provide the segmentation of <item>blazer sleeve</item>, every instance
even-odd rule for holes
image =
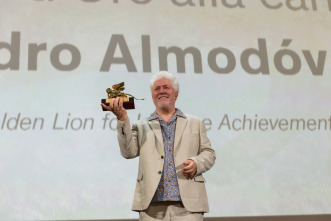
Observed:
[[[202,121],[200,119],[199,128],[200,135],[200,139],[199,146],[200,144],[198,156],[190,158],[191,160],[195,161],[195,162],[197,166],[197,171],[195,175],[196,176],[198,176],[207,171],[213,166],[215,162],[216,156],[215,152],[211,145],[210,141],[207,135],[206,129]]]
[[[132,130],[130,127],[130,122],[128,118],[125,122],[117,120],[117,135],[118,141],[120,148],[120,152],[123,157],[127,159],[135,158],[135,157],[139,156],[138,135],[138,128],[136,124],[132,124]]]

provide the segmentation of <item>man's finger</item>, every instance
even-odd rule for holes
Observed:
[[[109,107],[112,112],[113,112],[115,99],[111,99],[110,102]]]
[[[190,176],[186,173],[182,171],[181,171],[183,176],[188,179],[189,177]]]
[[[187,160],[183,162],[184,165],[188,165],[190,162],[190,160]]]
[[[114,107],[113,105],[114,111],[116,111],[117,112],[119,108],[119,103],[118,105],[119,101],[119,97],[118,97],[114,99]]]
[[[123,99],[124,98],[120,97],[119,102],[119,110],[120,110],[124,109],[123,104]]]
[[[184,169],[183,167],[182,172],[186,174],[193,173],[194,172],[194,168],[190,168],[186,169],[187,168]]]
[[[190,172],[191,173],[183,172],[182,170],[182,175],[186,178],[188,179],[193,178],[195,174],[194,171]]]
[[[187,172],[188,171],[192,169],[192,166],[187,166],[183,168],[183,171]]]
[[[192,173],[182,173],[185,178],[189,179],[193,177],[195,175]]]
[[[104,104],[102,102],[101,105],[104,109],[108,110],[109,108],[110,107]]]
[[[191,177],[194,173],[193,169],[192,171],[186,172],[186,176],[187,175]]]
[[[193,160],[188,160],[183,162],[183,163],[185,166],[182,170],[182,174],[187,178],[193,178],[195,174],[197,169],[196,164]]]
[[[186,161],[182,164],[187,165],[182,169],[184,170],[188,170],[192,168],[193,168],[193,164],[191,160],[190,161]]]
[[[111,111],[110,106],[103,104],[100,105],[106,110]]]
[[[193,168],[189,168],[189,169],[183,171],[186,173],[190,173],[194,171],[194,169]]]

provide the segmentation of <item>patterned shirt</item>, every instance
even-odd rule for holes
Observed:
[[[150,116],[149,120],[153,120],[158,119],[160,124],[163,140],[165,156],[164,159],[164,164],[160,182],[154,195],[151,202],[164,201],[181,201],[176,171],[175,167],[174,156],[174,145],[175,137],[176,123],[177,117],[181,117],[186,118],[186,116],[177,108],[176,111],[173,115],[169,122],[169,123],[165,121],[155,112]]]

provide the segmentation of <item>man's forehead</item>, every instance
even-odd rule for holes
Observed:
[[[159,80],[154,83],[154,87],[159,86],[172,86],[171,82],[167,79],[161,79]]]

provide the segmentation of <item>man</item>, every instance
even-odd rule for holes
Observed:
[[[215,161],[215,152],[211,147],[210,141],[207,137],[205,127],[201,120],[188,114],[185,114],[175,107],[175,103],[178,97],[179,89],[177,78],[173,74],[163,71],[154,75],[151,80],[151,85],[152,98],[156,108],[155,112],[147,119],[139,121],[131,126],[126,111],[123,107],[123,98],[118,98],[112,99],[109,106],[101,105],[116,115],[118,120],[117,124],[118,140],[122,157],[129,158],[139,157],[139,167],[136,188],[132,210],[139,211],[140,220],[203,220],[203,214],[209,211],[207,196],[205,188],[204,179],[202,173],[210,169],[213,165]]]

